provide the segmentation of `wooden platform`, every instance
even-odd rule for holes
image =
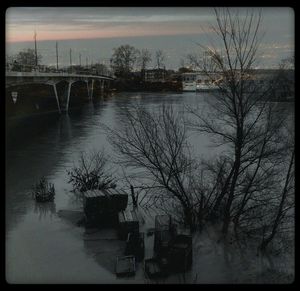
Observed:
[[[139,233],[139,220],[137,215],[135,211],[133,210],[125,209],[124,211],[120,211],[118,214],[119,227],[118,227],[120,239],[127,239],[127,236],[129,232]]]
[[[128,201],[128,196],[129,195],[117,192],[114,188],[113,190],[88,190],[83,193],[83,204],[84,212],[87,223],[95,226],[114,225],[118,222],[118,212],[126,209]]]

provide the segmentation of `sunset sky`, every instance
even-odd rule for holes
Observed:
[[[90,58],[95,60],[109,58],[113,47],[107,44],[115,45],[126,41],[133,45],[136,43],[148,48],[156,49],[159,45],[161,49],[165,49],[169,56],[169,62],[174,62],[176,57],[176,66],[183,54],[195,49],[195,42],[201,42],[212,34],[210,25],[214,24],[215,18],[212,8],[192,7],[157,7],[68,7],[45,7],[41,8],[35,7],[14,7],[8,9],[6,13],[6,33],[7,53],[16,53],[19,49],[32,46],[34,31],[36,30],[40,48],[46,52],[52,49],[54,42],[59,40],[63,51],[67,49],[66,45],[73,43],[78,50],[87,51]],[[265,59],[270,63],[275,62],[282,57],[293,54],[294,38],[294,11],[290,8],[262,8],[263,19],[262,28],[265,34],[262,45]],[[97,45],[89,46],[92,40],[102,44],[107,40],[101,55],[95,51]],[[51,63],[50,58],[52,54],[48,52],[48,58],[43,59],[47,63]],[[186,51],[179,52],[179,48]],[[245,12],[245,7],[240,9]]]

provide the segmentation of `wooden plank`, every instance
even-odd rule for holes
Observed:
[[[87,198],[93,198],[106,196],[99,190],[89,190],[84,192],[84,197]]]
[[[106,189],[102,189],[104,190],[100,190],[103,194],[104,195],[107,197],[111,196],[111,193]]]
[[[124,223],[125,219],[124,216],[124,212],[122,211],[121,210],[118,214],[119,218],[119,222],[122,223]]]
[[[132,220],[130,213],[131,212],[127,209],[125,209],[124,214],[125,221],[127,221],[127,222]]]

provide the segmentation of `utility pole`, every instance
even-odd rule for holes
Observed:
[[[86,57],[86,66],[88,69],[88,57]]]
[[[70,68],[72,72],[72,50],[70,47],[70,54],[69,52],[70,56]]]
[[[69,52],[70,60],[70,66],[72,66],[72,51],[71,47]]]
[[[35,30],[34,34],[35,46],[35,65],[38,66],[38,63],[37,50],[36,35],[37,35]]]
[[[56,40],[56,57],[57,67],[56,65],[58,71],[58,43]]]
[[[79,52],[79,62],[81,68],[81,54]]]

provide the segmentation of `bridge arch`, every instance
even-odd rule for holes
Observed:
[[[72,82],[72,85],[71,90],[69,94],[68,108],[79,106],[81,104],[90,100],[91,99],[90,95],[91,93],[90,92],[88,80],[76,80]]]
[[[5,96],[6,100],[6,112],[7,116],[22,115],[32,114],[46,112],[52,112],[59,111],[59,106],[58,101],[55,97],[55,92],[53,86],[47,83],[21,83],[16,85],[12,84],[6,87],[6,92]]]

